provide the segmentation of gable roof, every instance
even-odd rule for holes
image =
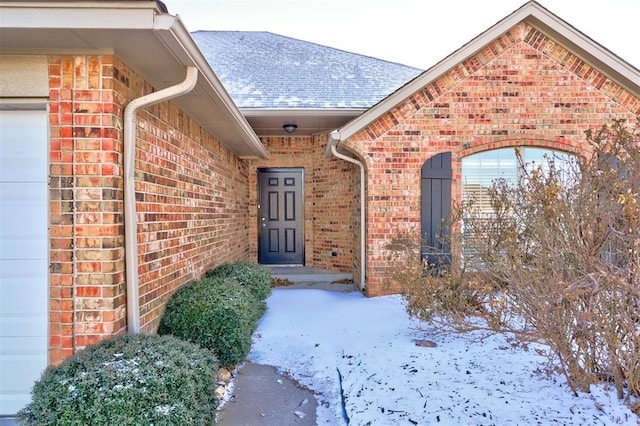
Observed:
[[[268,153],[246,119],[237,107],[185,28],[179,17],[168,14],[164,3],[155,1],[72,1],[0,1],[0,55],[91,54],[114,54],[138,73],[157,90],[173,85],[184,80],[187,66],[195,66],[199,72],[196,86],[192,92],[172,100],[199,124],[240,157],[267,157]]]
[[[525,22],[551,38],[610,78],[635,96],[640,96],[640,71],[588,37],[535,1],[530,1],[444,59],[352,121],[333,131],[327,149],[328,156],[331,144],[346,140],[369,125],[412,95],[438,79],[457,65],[479,52],[490,43],[520,23]]]
[[[196,31],[192,36],[236,103],[241,108],[314,108],[318,109],[369,108],[408,81],[421,73],[420,69],[344,51],[267,32],[239,31]]]
[[[306,127],[307,133],[333,129],[358,115],[422,72],[419,69],[267,32],[241,31],[197,31],[191,34],[204,55],[236,103],[259,134],[282,133],[281,125],[288,120],[299,125],[298,133]]]

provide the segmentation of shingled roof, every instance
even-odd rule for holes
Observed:
[[[207,60],[239,108],[274,109],[316,109],[369,108],[421,73],[420,69],[336,49],[267,32],[237,31],[196,31],[192,36]]]

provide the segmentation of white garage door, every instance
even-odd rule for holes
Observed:
[[[30,389],[47,364],[48,313],[47,228],[48,217],[47,176],[47,116],[45,110],[12,111],[0,110],[0,415],[14,414],[30,400]]]

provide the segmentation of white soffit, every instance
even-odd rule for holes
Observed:
[[[282,109],[241,108],[241,111],[256,133],[261,136],[278,136],[286,135],[283,129],[284,124],[295,124],[297,127],[293,135],[295,136],[312,135],[329,131],[343,125],[366,111],[366,109],[362,108],[327,109],[309,109],[305,108],[299,109],[288,108]]]

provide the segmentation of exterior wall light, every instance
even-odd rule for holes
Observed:
[[[283,127],[286,133],[291,134],[295,132],[297,128],[297,125],[295,124],[284,124]]]

